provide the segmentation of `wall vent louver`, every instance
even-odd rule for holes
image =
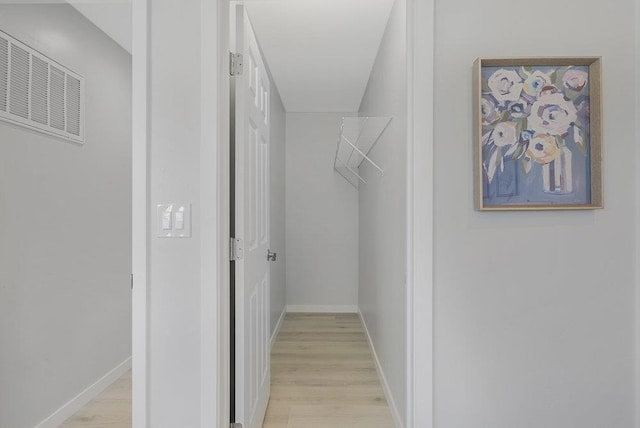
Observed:
[[[84,143],[84,78],[0,30],[0,120],[6,121],[80,143]]]
[[[3,38],[0,33],[0,112],[6,112],[8,104],[7,94],[8,74],[8,65],[9,43],[7,39]]]

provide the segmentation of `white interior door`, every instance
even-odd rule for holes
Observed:
[[[242,6],[235,6],[235,52],[243,54],[243,70],[241,75],[235,77],[235,207],[235,236],[243,241],[243,256],[235,262],[236,303],[236,422],[242,423],[244,428],[261,428],[269,399],[270,381],[269,324],[270,271],[267,256],[269,245],[269,106],[270,86],[268,76],[248,17]]]

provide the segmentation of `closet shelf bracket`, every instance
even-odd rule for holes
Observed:
[[[378,141],[388,126],[393,117],[377,117],[369,116],[367,117],[343,117],[341,123],[334,164],[334,169],[344,178],[358,190],[360,183],[366,184],[367,183],[360,173],[359,169],[364,161],[374,167],[383,176],[385,171],[375,162],[370,158],[369,153]]]

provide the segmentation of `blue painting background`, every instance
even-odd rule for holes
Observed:
[[[544,193],[543,186],[542,165],[535,163],[527,176],[518,162],[505,159],[505,167],[502,173],[499,169],[490,185],[485,173],[483,177],[484,193],[484,201],[485,205],[558,204],[587,204],[591,202],[590,185],[591,181],[590,172],[590,156],[583,154],[577,149],[572,151],[573,185],[573,192],[568,194],[560,194]]]

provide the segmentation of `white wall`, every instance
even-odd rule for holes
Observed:
[[[342,113],[288,113],[286,127],[286,203],[287,305],[342,306],[356,307],[358,299],[358,192],[333,169],[333,164]]]
[[[285,190],[285,165],[286,113],[277,89],[271,77],[270,104],[270,155],[270,227],[269,231],[271,251],[277,252],[277,261],[270,263],[270,284],[271,288],[270,297],[270,312],[271,332],[274,333],[279,319],[286,305],[286,248],[285,237],[286,233]]]
[[[200,426],[200,395],[201,315],[199,311],[201,294],[201,248],[204,225],[201,221],[202,208],[200,194],[201,95],[202,83],[200,76],[201,54],[200,2],[196,0],[176,2],[169,0],[154,0],[151,5],[150,94],[151,98],[150,187],[150,204],[152,223],[150,243],[148,375],[149,379],[148,399],[149,413],[148,425],[160,428],[184,427],[189,428]],[[175,202],[192,204],[192,237],[183,239],[158,239],[154,232],[157,225],[155,205]],[[210,184],[215,190],[215,181]]]
[[[131,354],[131,292],[130,288],[131,254],[131,56],[68,5],[1,5],[0,10],[0,28],[86,77],[86,143],[84,147],[0,121],[0,427],[32,428],[128,358]]]
[[[387,381],[392,397],[391,404],[396,417],[404,425],[406,398],[406,271],[406,203],[407,128],[406,59],[406,1],[396,0],[360,107],[360,116],[392,116],[392,121],[370,153],[370,157],[384,170],[384,176],[380,175],[376,169],[364,162],[359,170],[368,184],[360,185],[359,198],[359,306]]]
[[[634,422],[634,295],[635,175],[634,151],[636,147],[634,89],[636,85],[634,39],[634,1],[618,1],[615,7],[597,0],[540,0],[531,10],[531,4],[502,0],[486,3],[469,0],[441,0],[436,4],[435,161],[435,423],[440,428],[492,427],[499,428],[632,427]],[[530,55],[603,55],[604,169],[605,210],[576,212],[522,212],[482,213],[472,210],[472,118],[471,65],[477,56],[502,57]]]

